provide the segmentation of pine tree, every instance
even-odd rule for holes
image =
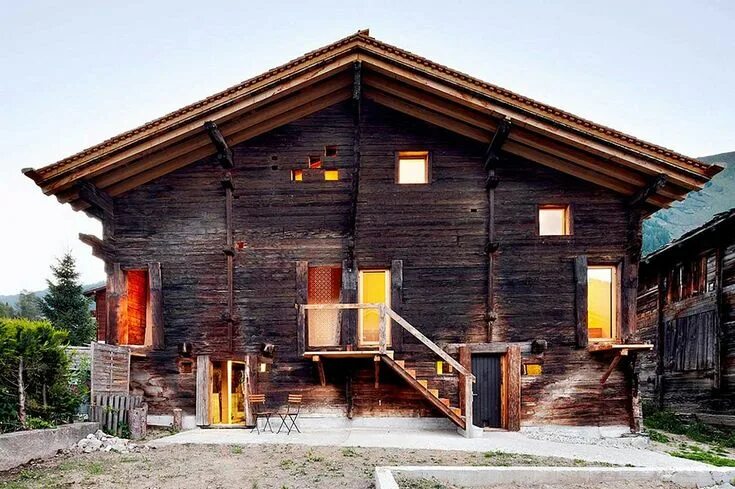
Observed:
[[[12,318],[16,316],[16,312],[14,308],[9,304],[6,302],[2,303],[0,303],[0,318]]]
[[[16,307],[16,313],[18,317],[33,320],[41,320],[41,314],[40,299],[33,293],[26,290],[22,290],[19,295],[19,298]]]
[[[81,345],[89,343],[94,336],[96,325],[90,313],[90,300],[83,295],[83,288],[78,279],[79,275],[76,269],[75,261],[71,254],[67,252],[51,269],[55,280],[47,280],[48,288],[48,293],[41,301],[41,308],[45,318],[51,322],[54,327],[68,332],[70,345]]]

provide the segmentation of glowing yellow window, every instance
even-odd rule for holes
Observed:
[[[291,173],[291,180],[294,181],[303,181],[303,170],[298,169],[300,170],[292,170]]]
[[[588,266],[588,336],[590,340],[601,339],[614,339],[616,334],[617,310],[617,275],[615,266]]]
[[[566,235],[571,235],[571,222],[569,208],[568,206],[544,206],[539,208],[539,235],[543,236]]]
[[[382,303],[390,306],[390,272],[386,270],[359,271],[358,297],[360,303]],[[374,345],[379,344],[379,328],[380,322],[379,311],[375,309],[361,309],[358,318],[358,341],[361,346]],[[388,318],[387,323],[387,341],[390,345],[391,339],[390,321]]]
[[[339,171],[337,170],[325,170],[324,173],[324,180],[327,181],[338,181],[339,179]]]
[[[427,151],[404,151],[398,153],[396,178],[398,184],[425,184],[429,183],[429,155]]]

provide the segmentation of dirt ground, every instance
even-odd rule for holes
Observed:
[[[160,448],[141,453],[121,454],[106,452],[60,456],[5,473],[0,473],[0,489],[40,488],[119,488],[123,487],[173,489],[184,487],[204,488],[283,489],[314,488],[372,489],[374,467],[390,465],[489,465],[493,466],[530,465],[585,466],[585,462],[566,459],[505,454],[497,452],[475,453],[428,450],[410,450],[367,448],[311,447],[292,445],[267,445],[229,446],[181,445]],[[442,487],[431,485],[426,488]]]

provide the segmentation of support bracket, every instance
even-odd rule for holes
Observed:
[[[208,121],[203,124],[206,131],[207,131],[212,142],[217,150],[217,158],[223,168],[230,169],[234,167],[233,153],[219,129],[217,125],[212,121]]]
[[[644,204],[648,198],[655,194],[660,189],[667,183],[667,176],[664,174],[659,174],[658,176],[651,180],[647,186],[640,190],[634,195],[631,198],[628,202],[628,206],[635,207]]]
[[[488,170],[494,167],[495,163],[500,160],[500,152],[509,135],[512,124],[511,119],[505,118],[498,126],[489,146],[485,154],[484,164],[484,168]]]

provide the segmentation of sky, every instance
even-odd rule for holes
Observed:
[[[424,1],[311,1],[229,2],[127,0],[123,2],[2,0],[0,4],[0,259],[0,295],[44,288],[50,264],[68,250],[75,255],[83,282],[89,283],[104,279],[103,265],[77,237],[80,232],[101,234],[99,223],[45,195],[20,171],[24,167],[39,168],[352,33],[367,27],[374,37],[482,79],[691,156],[703,156],[735,150],[735,1],[533,1],[510,2],[493,0],[440,2]]]

